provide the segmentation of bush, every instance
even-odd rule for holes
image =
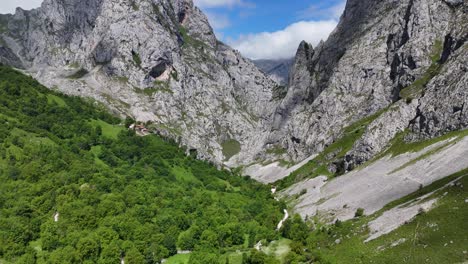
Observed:
[[[362,217],[364,214],[364,210],[363,208],[359,208],[356,210],[355,217]]]
[[[342,222],[338,219],[336,219],[335,224],[336,227],[341,227],[342,226]]]

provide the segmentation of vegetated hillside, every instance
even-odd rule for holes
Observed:
[[[322,263],[385,263],[389,264],[410,263],[426,263],[439,264],[466,263],[468,259],[468,238],[465,233],[468,228],[468,171],[464,170],[424,188],[411,195],[407,196],[388,205],[383,209],[370,216],[361,216],[358,210],[354,219],[345,222],[337,221],[332,225],[317,224],[307,240],[308,247]],[[365,242],[371,234],[368,227],[369,223],[385,215],[386,211],[393,210],[404,210],[427,201],[434,201],[433,209],[429,211],[420,207],[416,207],[416,216],[397,229],[376,239]],[[393,226],[394,222],[387,222],[385,226]]]
[[[464,247],[468,242],[464,232],[468,218],[466,198],[468,197],[466,172],[459,173],[425,188],[386,207],[387,210],[438,189],[431,197],[439,197],[436,208],[427,213],[421,212],[412,222],[368,243],[363,242],[370,234],[365,225],[381,215],[382,211],[369,216],[359,216],[345,223],[337,222],[334,226],[323,225],[316,216],[305,222],[297,215],[290,217],[279,232],[275,232],[278,221],[282,218],[283,205],[273,200],[267,187],[225,171],[218,171],[215,167],[186,155],[174,144],[154,135],[139,137],[119,124],[121,120],[110,115],[96,102],[62,95],[39,85],[35,80],[9,68],[0,67],[0,193],[0,263],[119,263],[122,259],[127,263],[156,263],[169,257],[168,263],[305,263],[417,263],[428,258],[427,263],[441,263],[441,259],[452,263],[468,260]],[[263,242],[260,251],[253,249],[258,240]],[[178,249],[194,251],[189,254],[176,254]],[[455,183],[443,189],[439,187],[455,179]]]
[[[251,180],[226,171],[219,171],[213,166],[187,155],[173,143],[154,135],[139,137],[119,124],[121,120],[110,115],[97,103],[74,97],[65,96],[47,89],[31,78],[9,68],[0,67],[0,263],[120,263],[121,257],[127,263],[156,263],[177,253],[177,249],[194,251],[192,263],[203,263],[207,259],[224,259],[237,250],[247,250],[260,240],[270,241],[279,237],[275,229],[282,216],[282,206],[271,197],[269,189]]]
[[[468,127],[468,108],[463,107],[468,100],[466,66],[467,56],[467,2],[457,0],[400,0],[396,5],[394,0],[348,0],[339,24],[327,40],[314,47],[304,42],[300,44],[293,64],[288,88],[278,85],[239,53],[217,40],[206,16],[191,0],[62,0],[45,0],[40,8],[29,11],[18,9],[14,15],[0,15],[0,62],[27,70],[48,87],[55,87],[68,94],[91,97],[124,114],[145,122],[152,121],[161,133],[174,139],[189,149],[196,149],[199,157],[233,168],[243,166],[246,172],[253,166],[277,162],[282,165],[296,164],[320,153],[351,132],[342,130],[373,115],[374,120],[360,126],[357,135],[348,138],[346,147],[316,161],[323,172],[333,174],[352,169],[372,159],[391,144],[392,139],[400,132],[409,130],[406,141],[431,138]],[[394,111],[380,112],[394,106]]]

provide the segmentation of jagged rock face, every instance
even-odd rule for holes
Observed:
[[[0,62],[24,68],[49,87],[55,87],[69,94],[95,98],[121,113],[132,116],[137,120],[154,122],[160,133],[173,137],[189,149],[197,149],[199,157],[209,159],[219,164],[225,160],[222,150],[222,143],[229,140],[238,141],[242,147],[239,154],[232,159],[232,164],[250,163],[262,148],[271,114],[277,103],[273,98],[273,89],[278,85],[237,52],[217,40],[205,15],[189,0],[88,0],[84,1],[68,0],[61,1],[46,0],[40,8],[30,11],[17,10],[14,16],[1,16],[5,30],[1,32]]]
[[[312,46],[304,41],[299,46],[291,71],[289,78],[289,82],[291,85],[285,97],[276,111],[273,126],[273,131],[281,129],[290,116],[294,108],[305,100],[310,93],[309,89],[311,81],[311,66],[312,58],[315,52]]]
[[[322,42],[315,48],[305,42],[301,43],[293,63],[287,90],[279,89],[278,85],[237,52],[217,40],[204,14],[189,0],[61,0],[46,0],[40,9],[29,11],[17,10],[16,15],[0,15],[0,62],[26,69],[47,86],[55,87],[69,94],[95,98],[120,113],[132,116],[141,121],[152,121],[161,134],[173,137],[189,149],[197,149],[199,157],[232,166],[282,159],[300,161],[321,150],[339,137],[343,128],[367,116],[388,108],[368,126],[364,136],[356,142],[344,161],[346,168],[351,169],[384,150],[397,133],[409,129],[407,140],[432,137],[468,126],[467,103],[467,2],[457,0],[349,0],[338,26],[326,42]],[[240,142],[240,152],[227,161],[222,150],[225,142]],[[401,101],[401,94],[415,83],[423,88]]]
[[[339,137],[342,128],[391,105],[393,105],[369,125],[363,137],[357,141],[346,158],[347,168],[350,169],[368,160],[386,148],[396,134],[405,130],[412,131],[406,138],[411,139],[429,138],[440,135],[449,131],[467,128],[467,111],[464,103],[468,101],[466,89],[468,85],[466,70],[467,52],[466,38],[467,34],[467,6],[465,2],[434,0],[373,1],[349,0],[339,25],[326,42],[322,43],[311,52],[305,52],[303,43],[299,49],[293,69],[288,94],[278,108],[275,120],[276,131],[270,137],[271,141],[286,148],[289,155],[299,160],[319,151]],[[424,80],[423,88],[411,98],[401,99],[400,94],[404,88],[416,83],[420,83]],[[428,72],[436,60],[441,71],[428,78]],[[442,46],[444,50],[438,50],[438,46]]]
[[[468,127],[468,73],[468,55],[466,41],[468,35],[465,27],[463,34],[457,34],[458,37],[455,41],[449,33],[446,38],[444,44],[444,49],[440,60],[445,63],[439,75],[434,77],[428,84],[426,88],[425,94],[420,100],[417,110],[417,114],[410,124],[411,133],[409,138],[418,140],[425,139],[444,134],[449,131],[459,130]],[[464,19],[468,18],[465,15]]]

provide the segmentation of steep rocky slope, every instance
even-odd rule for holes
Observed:
[[[374,214],[388,204],[435,182],[449,176],[464,170],[468,167],[468,141],[467,132],[462,135],[457,135],[425,147],[418,151],[404,153],[397,155],[391,153],[367,166],[357,169],[342,176],[330,180],[323,176],[305,180],[292,186],[284,191],[285,195],[291,196],[296,195],[300,196],[295,206],[295,210],[303,216],[310,216],[319,215],[328,221],[337,219],[348,220],[354,218],[357,208],[362,208],[366,215]],[[301,194],[302,190],[308,191]]]
[[[25,69],[44,84],[70,94],[94,98],[105,103],[118,112],[144,122],[152,121],[159,133],[173,137],[190,150],[197,150],[200,158],[207,158],[219,164],[240,152],[246,162],[263,147],[260,139],[270,123],[271,113],[276,104],[274,93],[276,84],[237,52],[217,40],[204,14],[189,0],[137,0],[133,1],[115,0],[60,1],[46,0],[40,8],[30,11],[18,9],[14,15],[0,15],[1,28],[0,55],[1,62]]]
[[[277,110],[274,123],[273,139],[277,139],[276,147],[284,148],[284,153],[299,160],[305,159],[307,163],[278,182],[278,175],[283,170],[260,168],[255,175],[264,182],[270,183],[275,182],[281,188],[285,188],[283,195],[293,200],[294,210],[305,218],[316,216],[323,221],[348,220],[354,218],[358,211],[365,215],[383,212],[385,216],[370,224],[371,230],[380,236],[410,221],[420,210],[429,210],[436,201],[427,201],[426,196],[415,196],[415,206],[390,209],[385,206],[452,175],[465,176],[468,165],[466,158],[468,117],[465,105],[468,101],[467,46],[468,29],[466,25],[468,8],[466,1],[419,0],[397,1],[349,1],[340,23],[329,39],[315,48],[304,42],[299,47],[291,75],[289,91]],[[381,226],[393,227],[388,231]]]
[[[319,153],[346,136],[346,128],[358,123],[367,116],[366,124],[354,131],[357,137],[342,143],[342,147],[327,152],[328,168],[331,172],[350,170],[370,159],[388,147],[399,132],[407,131],[406,140],[416,140],[435,137],[450,131],[466,128],[468,116],[464,105],[468,100],[468,81],[466,64],[468,57],[466,39],[468,35],[467,1],[417,0],[391,1],[349,0],[339,25],[326,42],[322,42],[315,48],[304,42],[299,47],[291,75],[289,91],[276,111],[270,142],[273,147],[285,149],[283,157],[291,156],[293,160],[302,160],[314,153]]]
[[[246,171],[257,171],[259,164],[275,163],[276,167],[287,167],[319,154],[321,166],[330,174],[342,174],[374,157],[390,146],[397,135],[405,130],[405,140],[418,140],[442,135],[449,131],[468,127],[467,102],[467,2],[458,0],[364,0],[348,0],[339,24],[328,40],[315,47],[305,42],[300,44],[289,78],[289,87],[285,90],[237,52],[217,40],[204,14],[189,0],[112,0],[62,1],[46,0],[40,9],[29,11],[18,9],[15,15],[0,15],[0,61],[26,70],[46,85],[76,95],[95,98],[117,111],[143,121],[151,121],[159,133],[173,137],[189,150],[197,150],[199,157],[232,167],[258,164]],[[260,177],[267,182],[269,175],[276,179],[286,176],[273,169]]]

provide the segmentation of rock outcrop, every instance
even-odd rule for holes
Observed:
[[[28,12],[18,8],[15,15],[0,15],[2,25],[0,48],[0,62],[24,69],[48,87],[56,87],[65,93],[94,98],[120,113],[144,122],[150,121],[161,134],[174,138],[189,150],[197,150],[199,157],[211,160],[219,164],[227,160],[225,153],[226,142],[238,142],[242,147],[234,153],[233,164],[253,162],[255,154],[261,151],[271,114],[277,103],[273,96],[273,91],[278,85],[237,52],[217,40],[205,15],[189,0],[88,0],[84,1],[68,0],[61,1],[45,0],[40,8]]]
[[[350,170],[384,150],[398,133],[409,130],[406,140],[416,140],[435,137],[451,131],[467,128],[467,110],[464,103],[468,101],[467,90],[468,84],[466,67],[467,55],[467,3],[463,1],[419,0],[389,1],[348,0],[345,11],[338,26],[326,42],[320,43],[315,49],[303,43],[299,47],[292,73],[288,93],[276,111],[272,142],[286,149],[288,154],[295,160],[301,160],[313,153],[317,153],[342,136],[342,129],[365,117],[378,113],[375,120],[368,126],[366,131],[344,158],[346,169]]]
[[[24,69],[47,86],[57,88],[69,94],[95,98],[118,112],[142,121],[151,121],[159,133],[174,138],[189,150],[197,150],[199,157],[232,167],[277,161],[296,163],[320,152],[342,136],[343,129],[364,118],[378,113],[340,163],[350,170],[386,149],[398,132],[407,131],[406,140],[416,140],[434,137],[450,131],[468,128],[467,56],[467,2],[455,0],[348,0],[339,24],[329,38],[315,47],[305,42],[300,43],[289,78],[289,86],[284,89],[238,52],[218,41],[204,14],[189,0],[61,0],[45,0],[41,8],[29,11],[18,9],[14,15],[0,15],[0,62]]]

